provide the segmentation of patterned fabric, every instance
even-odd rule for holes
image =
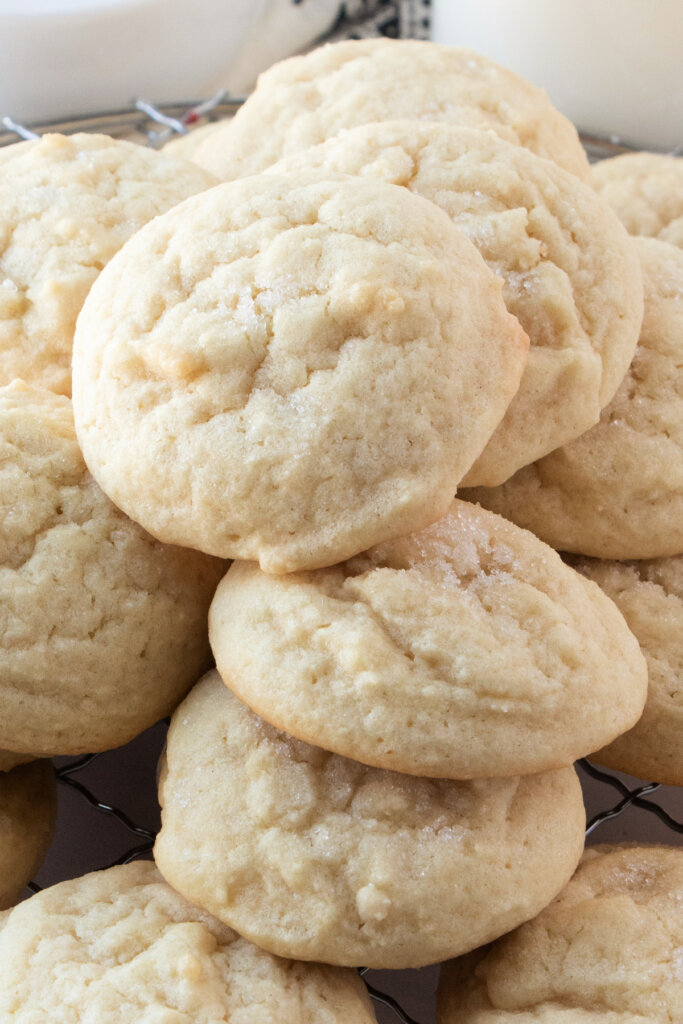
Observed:
[[[380,36],[387,36],[395,38],[429,38],[430,16],[430,0],[346,0],[340,6],[339,20],[328,38],[335,40],[346,38],[356,39]],[[311,0],[299,0],[299,2],[311,2]]]

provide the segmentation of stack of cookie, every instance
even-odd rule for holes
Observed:
[[[42,337],[40,369],[11,371],[66,392],[72,324],[75,437],[68,399],[13,383],[2,396],[14,478],[24,478],[29,527],[8,520],[9,564],[29,596],[17,613],[14,674],[0,746],[41,755],[120,743],[176,705],[202,670],[208,632],[216,664],[174,713],[160,779],[163,825],[154,853],[161,873],[182,898],[144,869],[87,882],[5,919],[0,941],[33,943],[36,915],[105,903],[117,935],[140,917],[161,921],[89,998],[139,1005],[155,999],[197,1021],[213,999],[213,1019],[231,1019],[219,991],[234,969],[196,952],[230,945],[239,963],[287,988],[277,956],[344,966],[414,967],[466,953],[532,918],[568,883],[583,850],[584,814],[573,760],[612,745],[639,720],[646,700],[647,668],[638,643],[588,563],[568,566],[552,548],[630,559],[680,553],[678,507],[653,484],[634,486],[637,460],[659,482],[666,437],[681,426],[675,399],[649,411],[637,388],[668,377],[675,312],[655,298],[679,278],[676,259],[655,240],[637,245],[593,188],[576,132],[533,87],[468,51],[385,41],[339,44],[272,68],[234,121],[205,135],[193,156],[226,184],[177,160],[186,194],[159,200],[101,144],[55,140],[20,146],[0,164],[14,191],[22,167],[41,209],[11,229],[43,245],[40,222],[69,247],[44,277],[11,248],[5,288],[24,337]],[[668,522],[666,550],[595,551],[566,544],[516,513],[514,501],[573,537],[571,501],[559,516],[540,467],[553,460],[571,468],[574,447],[590,484],[568,472],[570,498],[604,519],[606,536],[644,537]],[[623,422],[638,436],[610,477],[594,435]],[[31,176],[40,145],[56,151],[61,178],[52,203]],[[84,227],[64,198],[83,191],[83,173],[95,197],[112,201]],[[352,982],[328,972],[349,995],[345,1021],[371,1019]],[[151,998],[135,966],[142,960],[167,980]],[[111,967],[96,943],[71,959]],[[0,975],[23,970],[19,953],[0,957]],[[134,195],[145,212],[137,221],[120,199]],[[49,655],[59,687],[37,673]],[[69,998],[80,1006],[85,991],[79,974]],[[35,968],[52,976],[60,966],[47,959]],[[530,473],[539,485],[530,500],[523,483]],[[159,163],[156,180],[176,177]]]

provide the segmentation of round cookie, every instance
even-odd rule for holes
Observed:
[[[150,220],[189,196],[212,186],[218,180],[194,164],[127,142],[96,134],[48,135],[38,140],[18,143],[2,150],[0,164],[0,384],[7,384],[17,377],[66,395],[71,393],[71,351],[76,319],[91,285],[103,267],[131,235]]]
[[[654,237],[683,248],[683,159],[663,154],[642,152],[626,154],[599,162],[591,168],[592,184],[604,200],[612,207],[631,234]]]
[[[19,765],[25,764],[34,759],[33,755],[26,753],[17,753],[9,751],[0,750],[0,772],[7,772]]]
[[[266,571],[280,573],[335,563],[384,539],[424,527],[446,513],[457,484],[495,429],[518,386],[529,340],[503,304],[500,282],[444,212],[404,188],[317,171],[287,175],[263,175],[226,184],[187,201],[138,233],[107,267],[91,291],[79,320],[74,349],[74,407],[79,438],[91,472],[116,504],[160,540],[194,547],[212,554],[258,560]]]
[[[270,727],[241,704],[212,671],[193,690],[172,719],[160,782],[162,824],[154,855],[162,873],[179,892],[270,952],[350,966],[415,967],[466,951],[506,931],[544,907],[572,873],[583,848],[584,811],[577,776],[572,768],[521,778],[459,782],[424,779],[367,767],[308,745]]]
[[[683,997],[683,977],[679,968],[683,954],[683,849],[671,847],[624,846],[589,848],[574,877],[556,899],[534,919],[485,950],[444,967],[439,985],[437,1016],[438,1024],[670,1024],[679,1021]]]
[[[12,906],[18,899],[23,889],[41,865],[54,834],[57,808],[56,782],[52,765],[46,761],[35,761],[0,773],[0,910]]]
[[[635,726],[593,757],[597,762],[638,777],[671,785],[683,785],[683,556],[648,561],[614,562],[574,558],[571,563],[582,574],[597,583],[619,608],[639,643],[647,662],[649,681],[647,701],[642,717]]]
[[[282,960],[256,948],[209,915],[186,902],[163,881],[151,863],[139,862],[100,871],[52,886],[10,911],[0,926],[0,1015],[5,1024],[22,1024],[29,1021],[114,1022],[125,1024],[269,1024],[277,1020],[292,1024],[372,1024],[377,1021],[364,985],[354,971]]]
[[[599,424],[574,441],[522,470],[499,488],[475,488],[462,491],[461,496],[473,500],[530,530],[555,548],[600,558],[615,559],[655,558],[683,553],[683,405],[682,396],[683,318],[683,251],[656,239],[634,239],[641,256],[645,293],[645,314],[636,355],[613,401],[603,410]]]
[[[418,120],[442,121],[492,131],[506,140],[553,160],[586,181],[589,177],[588,162],[574,126],[553,107],[545,93],[504,68],[470,50],[414,40],[365,39],[331,44],[274,65],[259,77],[256,90],[229,123],[203,140],[192,159],[225,180],[260,172],[285,155],[315,146],[347,128],[400,116]]]
[[[201,142],[215,131],[219,129],[223,130],[228,121],[227,119],[216,120],[191,129],[185,134],[175,135],[162,147],[164,154],[183,159],[192,161],[196,151]]]
[[[209,635],[219,673],[236,695],[270,723],[296,737],[367,764],[421,776],[464,779],[518,775],[562,767],[598,749],[640,717],[647,693],[647,670],[639,647],[612,601],[563,563],[557,554],[531,534],[474,505],[455,500],[448,515],[418,534],[383,543],[341,565],[303,574],[272,578],[247,561],[234,563],[217,590],[209,615]]]
[[[634,356],[643,315],[641,273],[637,250],[616,217],[588,186],[556,165],[484,131],[431,122],[397,121],[365,125],[345,132],[320,146],[286,158],[272,168],[273,173],[315,168],[378,179],[403,186],[439,205],[471,240],[491,268],[502,278],[505,305],[519,320],[531,342],[528,361],[520,387],[496,432],[463,480],[463,486],[495,486],[507,480],[516,470],[580,435],[598,422],[601,409],[613,398]]]
[[[206,615],[216,585],[226,565],[199,553],[161,545],[112,505],[86,470],[76,439],[69,399],[17,383],[0,390],[0,748],[36,755],[71,754],[107,749],[123,744],[172,710],[209,663]]]

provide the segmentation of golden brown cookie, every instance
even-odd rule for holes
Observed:
[[[601,161],[591,168],[592,184],[604,200],[612,207],[631,234],[654,237],[683,248],[683,158],[661,154],[642,152],[623,155]]]
[[[18,899],[23,889],[38,869],[44,858],[54,834],[57,806],[56,782],[52,765],[46,761],[36,761],[0,773],[0,910],[12,906]]]
[[[28,1020],[75,1024],[232,1024],[373,1024],[376,1020],[365,986],[355,972],[283,960],[256,948],[209,915],[191,905],[165,883],[151,863],[139,862],[100,871],[52,886],[12,910],[0,925],[0,1016],[4,1024],[28,1024]]]
[[[683,955],[683,850],[671,846],[621,846],[589,848],[573,878],[557,898],[534,919],[485,950],[444,967],[438,989],[438,1024],[678,1024],[683,1018],[683,977],[680,966]]]
[[[274,173],[315,167],[400,184],[444,209],[503,281],[503,294],[508,310],[516,316],[532,342],[521,386],[496,432],[463,481],[463,486],[494,486],[507,480],[516,470],[580,435],[598,422],[601,409],[612,399],[635,353],[643,314],[641,273],[637,250],[615,216],[587,185],[557,166],[488,132],[433,122],[397,121],[365,125],[345,132],[321,145],[286,158],[271,168]]]
[[[642,717],[635,726],[593,757],[597,762],[638,777],[671,785],[683,785],[683,556],[626,562],[573,559],[571,563],[578,571],[598,584],[619,608],[639,643],[647,662],[649,678],[648,697]]]
[[[683,553],[683,301],[683,251],[657,240],[640,238],[634,240],[641,254],[645,292],[645,315],[635,358],[613,401],[602,411],[600,423],[572,442],[522,470],[500,487],[463,490],[461,494],[531,530],[556,549],[609,559],[655,558]]]
[[[161,545],[112,505],[86,470],[76,439],[69,399],[17,383],[0,389],[0,707],[0,748],[41,756],[108,749],[128,741],[173,709],[207,665],[209,655],[206,616],[217,583],[226,565],[199,553]]]
[[[422,532],[379,545],[340,566],[281,577],[268,576],[252,563],[235,562],[217,590],[209,615],[210,640],[219,672],[230,689],[268,722],[296,737],[367,764],[422,776],[466,779],[518,775],[562,767],[596,750],[639,719],[647,692],[647,668],[636,641],[612,601],[567,566],[557,554],[530,533],[472,504],[455,500],[447,516]]]
[[[583,848],[584,813],[578,780],[572,768],[521,778],[458,782],[417,778],[364,766],[296,740],[270,727],[241,704],[212,672],[196,686],[172,719],[160,782],[162,828],[155,846],[155,859],[166,879],[188,898],[270,952],[350,966],[415,967],[473,948],[529,918],[550,900],[572,873]]]
[[[230,123],[204,140],[192,159],[225,180],[260,172],[285,155],[316,145],[346,129],[362,124],[402,117],[451,123],[493,131],[506,140],[552,160],[587,181],[590,169],[574,126],[553,107],[545,93],[503,67],[470,50],[414,40],[390,40],[385,38],[339,42],[275,64],[260,76],[256,90]]]
[[[7,384],[17,377],[66,395],[71,393],[71,351],[76,319],[88,292],[99,272],[130,236],[144,224],[182,200],[215,184],[217,179],[194,164],[124,141],[97,134],[48,135],[38,140],[18,143],[3,149],[0,161],[0,384]]]
[[[115,503],[159,539],[227,557],[256,558],[267,571],[279,573],[335,563],[381,540],[423,527],[446,512],[458,482],[484,446],[517,389],[529,340],[503,304],[500,282],[443,210],[403,188],[319,171],[287,175],[262,175],[225,184],[185,203],[140,231],[102,273],[80,316],[74,350],[74,405],[78,435],[90,470]]]

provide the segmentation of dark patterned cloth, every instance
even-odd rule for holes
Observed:
[[[357,39],[384,36],[395,38],[429,38],[430,16],[430,0],[346,0],[341,5],[339,20],[329,36],[332,41],[346,38]]]

